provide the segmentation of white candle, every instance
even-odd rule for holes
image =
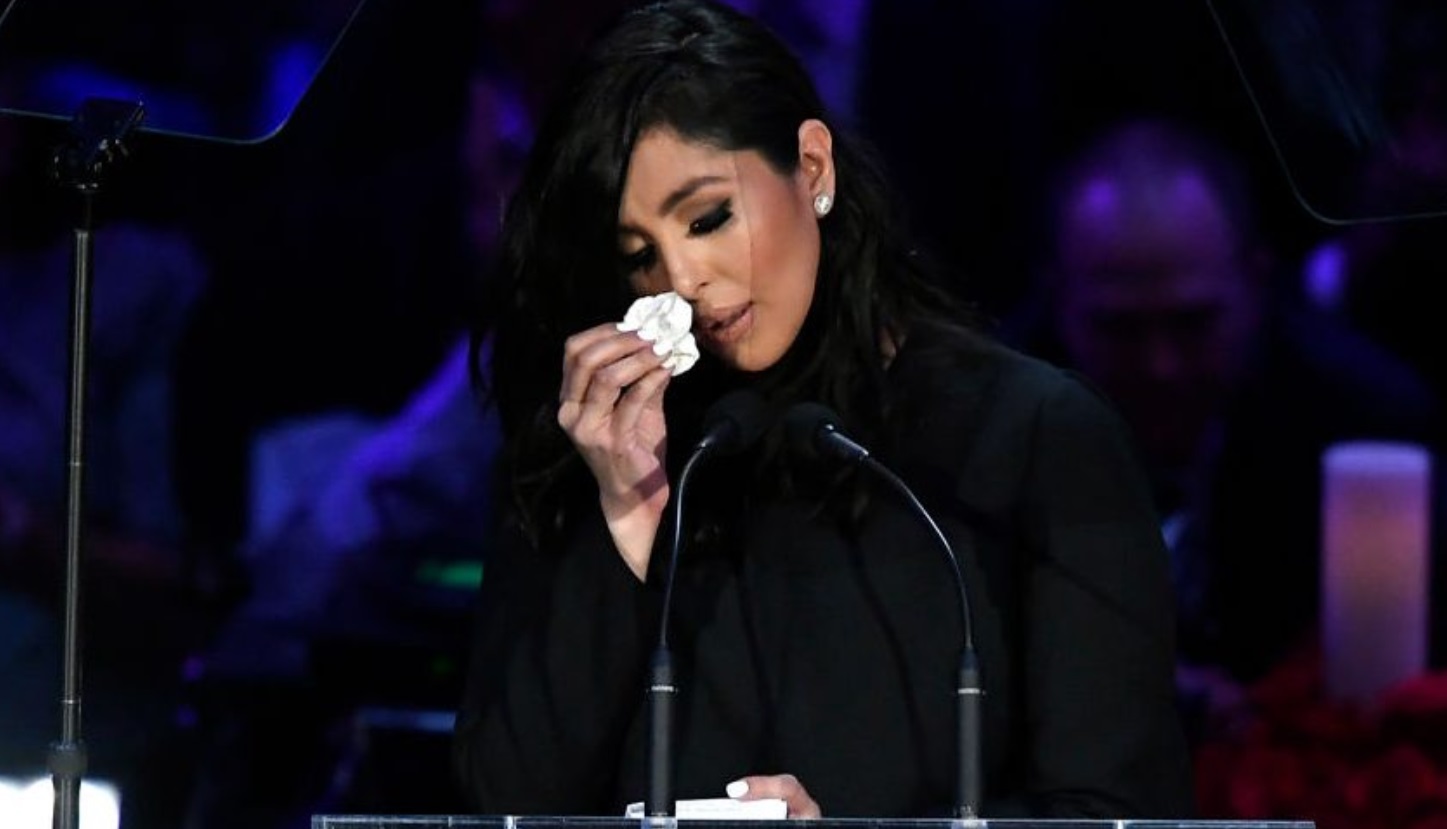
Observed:
[[[1364,701],[1390,685],[1424,671],[1427,651],[1431,457],[1424,448],[1410,443],[1352,442],[1329,447],[1323,455],[1323,541],[1321,579],[1321,631],[1326,689],[1335,698]]]

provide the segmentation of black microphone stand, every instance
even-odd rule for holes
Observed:
[[[956,675],[956,751],[958,760],[953,818],[966,821],[978,821],[983,796],[982,701],[984,691],[973,631],[973,619],[964,577],[955,551],[936,521],[906,483],[885,465],[876,460],[868,450],[838,430],[834,413],[820,404],[803,403],[793,406],[785,418],[790,439],[806,451],[830,455],[844,461],[865,467],[887,483],[907,502],[914,513],[926,522],[945,554],[958,594],[958,606],[963,637],[961,656]]]
[[[673,495],[673,531],[661,613],[658,641],[651,664],[646,697],[648,712],[647,786],[644,821],[646,826],[676,826],[673,757],[674,708],[678,692],[668,640],[674,584],[684,537],[684,499],[693,471],[700,462],[716,453],[726,454],[741,451],[759,439],[767,424],[767,407],[758,393],[743,389],[727,394],[713,405],[705,415],[705,434],[694,447],[681,471]]]
[[[658,641],[651,663],[647,692],[649,727],[649,739],[645,819],[656,821],[674,817],[673,768],[672,764],[674,704],[678,694],[668,636],[674,582],[683,540],[683,504],[688,482],[695,467],[712,447],[713,442],[707,440],[698,445],[685,464],[680,474],[673,503],[673,530],[668,568],[665,584]]]
[[[52,829],[77,829],[79,822],[79,796],[81,780],[87,769],[87,754],[81,734],[82,695],[81,614],[84,493],[86,366],[90,320],[90,291],[93,280],[93,237],[96,202],[105,174],[128,154],[125,141],[141,122],[145,110],[139,103],[91,97],[83,102],[72,122],[70,139],[58,148],[53,158],[53,174],[60,185],[73,189],[79,197],[78,215],[74,226],[73,273],[70,334],[67,452],[67,496],[65,520],[65,556],[63,666],[60,739],[49,746],[48,765],[54,788]]]
[[[860,447],[864,454],[857,460],[889,483],[927,524],[945,552],[957,590],[963,633],[963,641],[956,679],[956,755],[958,759],[954,812],[953,817],[963,820],[979,820],[983,794],[983,767],[981,734],[983,726],[982,704],[984,692],[979,662],[973,634],[973,622],[967,590],[957,557],[947,538],[932,516],[902,479]]]

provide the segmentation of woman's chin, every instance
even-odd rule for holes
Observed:
[[[758,350],[745,347],[727,349],[713,353],[717,360],[725,367],[734,371],[750,374],[755,374],[766,371],[776,365],[779,361],[778,357],[763,354]]]

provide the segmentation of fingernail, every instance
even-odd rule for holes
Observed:
[[[747,781],[740,779],[729,783],[726,787],[726,794],[731,798],[737,799],[747,794],[749,787]]]

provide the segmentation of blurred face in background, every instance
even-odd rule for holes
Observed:
[[[1189,463],[1246,371],[1263,312],[1264,271],[1258,257],[1242,249],[1239,231],[1204,177],[1185,171],[1144,181],[1122,182],[1104,174],[1085,179],[1063,206],[1056,288],[1057,327],[1070,359],[1115,401],[1156,463],[1175,467]]]

